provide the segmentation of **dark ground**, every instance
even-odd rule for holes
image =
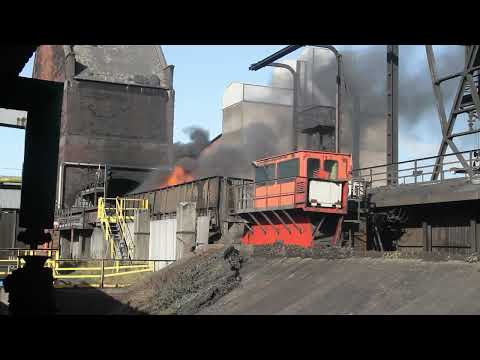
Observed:
[[[256,257],[254,261],[247,262],[241,271],[243,280],[240,285],[213,305],[201,311],[200,314],[327,314],[335,315],[376,314],[480,314],[480,304],[477,300],[480,296],[480,279],[479,264],[466,262],[465,259],[444,261],[436,257],[427,260],[396,257],[386,258],[378,256],[372,258],[366,254],[362,257],[329,258],[285,257]]]
[[[195,314],[200,310],[214,303],[223,296],[231,291],[239,285],[240,281],[237,270],[241,267],[241,255],[232,247],[225,247],[221,246],[208,249],[187,258],[182,259],[164,269],[149,275],[133,286],[120,298],[125,305],[115,307],[109,314],[133,314],[138,311],[152,315]]]
[[[181,260],[155,273],[143,275],[135,285],[128,288],[114,289],[81,288],[77,289],[56,289],[57,303],[59,314],[98,315],[221,314],[480,314],[480,268],[479,257],[475,254],[466,258],[460,257],[453,259],[443,255],[429,253],[414,255],[399,253],[354,252],[350,249],[318,249],[308,250],[276,244],[271,246],[253,248],[235,245],[239,253],[231,252],[232,248],[219,245],[213,246]],[[226,248],[230,250],[230,255],[226,256]],[[0,307],[0,313],[6,307]]]

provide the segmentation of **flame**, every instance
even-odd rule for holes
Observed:
[[[187,182],[195,180],[193,179],[195,178],[182,167],[180,165],[176,165],[175,167],[167,179],[161,186],[162,187],[171,186]]]

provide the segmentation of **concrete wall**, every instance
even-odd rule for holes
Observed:
[[[208,245],[209,235],[210,221],[210,217],[208,216],[199,216],[196,220],[196,247],[201,247],[205,245]]]
[[[105,251],[107,248],[104,238],[102,229],[97,227],[93,229],[90,242],[90,257],[94,259],[99,259],[105,256]]]
[[[70,231],[61,231],[60,234],[60,257],[63,258],[72,258],[72,247],[70,239]]]
[[[177,243],[176,248],[176,258],[179,259],[191,253],[195,246],[196,230],[197,217],[196,212],[196,203],[192,202],[180,202],[177,207],[176,221],[177,225],[176,234]]]
[[[72,240],[70,246],[71,246],[72,258],[73,259],[81,259],[81,239],[80,235],[78,231],[74,231]]]
[[[135,213],[135,218],[133,230],[135,245],[135,259],[139,259],[141,260],[150,258],[149,257],[150,228],[150,217],[148,211],[141,211],[137,210]]]

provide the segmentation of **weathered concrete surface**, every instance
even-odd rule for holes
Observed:
[[[238,287],[212,305],[202,310],[199,314],[439,314],[480,314],[480,275],[478,263],[468,263],[460,261],[435,262],[410,259],[354,258],[327,260],[329,259],[296,258],[288,257],[280,258],[256,257],[243,264],[241,271],[242,281]]]
[[[451,179],[445,182],[431,183],[409,184],[391,188],[381,187],[372,189],[370,202],[375,203],[377,208],[385,207],[414,205],[464,201],[480,199],[480,187],[472,183],[468,180],[462,178],[458,179]]]

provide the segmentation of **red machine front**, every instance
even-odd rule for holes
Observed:
[[[318,221],[322,221],[320,227],[328,216],[338,222],[335,229],[337,236],[340,229],[343,215],[347,213],[348,205],[348,183],[350,179],[352,162],[349,154],[314,151],[298,151],[254,162],[255,170],[255,180],[251,205],[243,213],[253,219],[253,229],[244,236],[244,243],[251,244],[269,244],[279,240],[287,244],[293,244],[308,247],[312,246]]]

